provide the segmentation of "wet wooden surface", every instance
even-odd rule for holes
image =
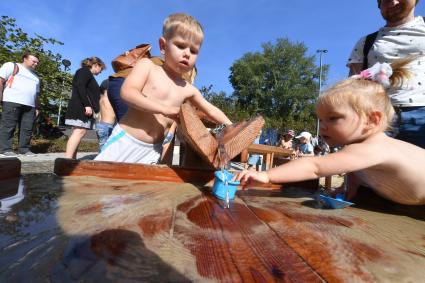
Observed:
[[[0,180],[6,180],[4,179],[14,178],[19,176],[21,171],[21,162],[18,158],[14,157],[16,158],[0,158]]]
[[[300,187],[280,189],[239,191],[227,210],[223,208],[223,203],[211,195],[209,186],[197,186],[184,182],[175,182],[115,179],[86,176],[64,177],[37,174],[25,176],[26,198],[5,216],[0,216],[0,281],[9,282],[94,282],[327,282],[421,282],[425,276],[425,207],[410,207],[395,205],[368,192],[360,193],[355,206],[339,210],[320,209],[313,199],[314,191]]]

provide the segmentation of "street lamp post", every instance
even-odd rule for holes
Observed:
[[[328,50],[324,49],[319,49],[315,52],[320,53],[319,58],[320,58],[319,69],[319,91],[318,96],[322,95],[321,94],[322,84],[322,58],[323,54],[328,52]],[[319,135],[319,129],[320,125],[319,124],[319,119],[317,119],[317,123],[316,134],[317,138]]]
[[[57,121],[57,126],[59,126],[62,107],[62,101],[64,89],[65,74],[62,79],[62,88],[59,103],[59,107]],[[69,65],[70,67],[71,63],[69,60],[63,58],[62,63],[64,67],[64,68],[65,73],[68,69],[69,71]]]

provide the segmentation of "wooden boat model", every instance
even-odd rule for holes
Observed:
[[[186,140],[195,151],[207,162],[213,167],[218,168],[220,163],[218,151],[219,142],[221,143],[226,153],[228,160],[230,160],[242,152],[242,151],[250,146],[259,134],[264,124],[264,120],[261,116],[229,126],[225,131],[221,141],[218,141],[216,137],[207,129],[190,103],[184,103],[181,108],[180,113],[181,128]]]

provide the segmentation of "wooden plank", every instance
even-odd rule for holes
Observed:
[[[163,165],[149,165],[129,163],[112,162],[102,161],[92,161],[56,158],[53,172],[59,176],[93,176],[106,178],[135,180],[162,181],[180,183],[189,183],[205,185],[212,182],[214,177],[214,171],[210,169],[198,169],[192,168],[170,167]],[[298,187],[309,188],[315,190],[318,188],[318,179],[311,180],[293,183],[279,184],[271,184],[257,185],[256,188],[265,189],[274,189],[290,187]]]
[[[9,282],[24,281],[66,281],[67,277],[79,282],[108,281],[114,282],[130,279],[140,282],[288,282],[292,281],[311,282],[322,281],[315,272],[285,244],[237,198],[230,209],[225,209],[210,195],[208,187],[202,191],[190,184],[111,179],[85,176],[52,179],[40,178],[28,184],[27,190],[37,198],[25,198],[19,208],[19,217],[15,221],[16,229],[7,234],[5,229],[0,232],[0,278]],[[47,195],[50,201],[46,202]]]
[[[19,176],[21,172],[21,161],[17,158],[0,158],[0,180],[8,179],[11,178],[15,178]]]
[[[221,202],[217,200],[208,193],[205,195],[190,199],[177,207],[177,213],[174,228],[174,237],[182,240],[195,258],[198,271],[201,276],[223,282],[319,282],[323,281],[296,253],[277,237],[269,227],[262,222],[248,209],[240,199],[236,198],[229,209],[224,209]]]
[[[216,168],[220,167],[220,162],[218,154],[218,146],[220,142],[223,145],[228,158],[230,160],[239,154],[244,149],[250,145],[258,135],[265,122],[261,116],[258,116],[250,120],[240,122],[226,128],[221,141],[218,141],[208,130],[203,123],[190,103],[185,103],[181,106],[180,115],[181,128],[186,140],[192,147],[203,159]]]
[[[425,221],[425,206],[422,206],[422,216],[417,219],[408,217],[397,217],[394,210],[388,210],[385,214],[353,207],[337,210],[325,210],[315,208],[315,202],[308,199],[312,197],[311,192],[289,189],[282,192],[277,192],[271,197],[259,197],[252,194],[241,197],[258,217],[273,229],[280,238],[294,250],[327,281],[335,282],[348,281],[375,282],[396,282],[421,281],[425,276]],[[375,209],[379,208],[379,204],[375,202]]]
[[[276,155],[277,156],[289,157],[294,154],[294,151],[289,149],[285,149],[281,147],[272,146],[260,144],[251,144],[248,148],[248,152],[251,153],[265,154],[272,153]]]
[[[58,158],[55,160],[54,173],[60,176],[95,176],[107,178],[134,180],[165,181],[165,182],[186,183],[205,184],[209,182],[213,179],[213,170],[191,169],[179,168],[162,165],[149,165],[129,163],[98,161],[81,161],[70,159]]]
[[[365,282],[419,282],[425,277],[425,211],[423,206],[418,208],[416,213],[406,214],[406,207],[395,206],[369,195],[365,196],[366,203],[362,206],[337,210],[316,209],[312,200],[312,191],[300,188],[281,191],[251,190],[239,193],[228,209],[223,209],[222,203],[211,196],[209,187],[199,188],[191,184],[156,181],[112,179],[87,176],[63,178],[49,175],[26,179],[26,189],[29,195],[13,210],[19,217],[9,216],[0,232],[0,280],[9,282],[46,281],[66,281],[70,278],[79,282],[136,280],[142,282],[186,281],[205,282],[315,282],[319,281],[340,282],[360,281]]]

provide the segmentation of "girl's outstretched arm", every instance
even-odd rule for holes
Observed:
[[[377,146],[365,142],[346,146],[341,151],[323,156],[313,157],[304,157],[296,160],[292,160],[287,163],[264,172],[257,172],[243,171],[235,177],[235,180],[249,183],[252,181],[263,183],[269,182],[274,183],[294,182],[312,179],[361,170],[381,163],[385,156],[382,152],[382,145],[379,151]]]

